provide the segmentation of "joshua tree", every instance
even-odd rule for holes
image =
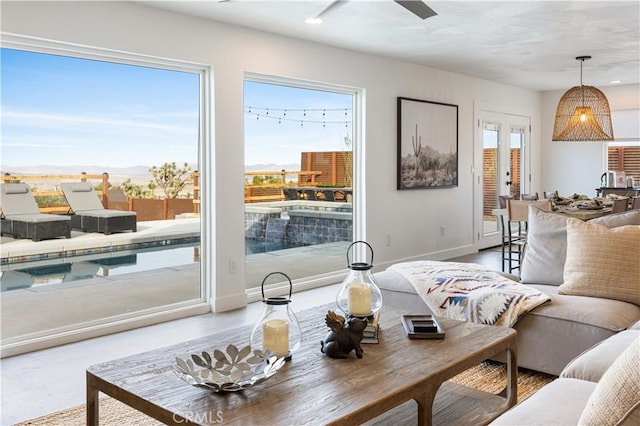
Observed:
[[[156,186],[153,181],[149,182],[147,188],[144,188],[140,185],[133,183],[131,179],[127,179],[122,183],[121,188],[124,191],[128,198],[140,198],[151,199],[155,198],[154,193]]]
[[[416,125],[415,136],[412,136],[412,144],[415,157],[415,169],[414,173],[417,178],[419,166],[419,158],[421,151],[422,146],[421,143],[421,136],[418,136],[418,126],[416,122]]]
[[[192,169],[186,162],[181,169],[177,167],[175,162],[171,163],[165,163],[159,167],[153,166],[150,171],[156,184],[163,190],[166,198],[176,198],[188,182]]]

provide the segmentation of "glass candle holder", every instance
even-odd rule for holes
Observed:
[[[254,325],[250,339],[250,343],[253,350],[268,350],[277,354],[278,357],[284,357],[287,361],[291,359],[293,353],[300,348],[302,341],[302,331],[298,320],[295,314],[290,308],[292,289],[292,283],[289,277],[285,274],[281,272],[274,272],[267,275],[263,280],[261,286],[262,290],[263,302],[265,305],[265,309]],[[265,297],[264,292],[264,285],[267,279],[274,274],[280,274],[288,279],[290,292],[288,298],[283,296],[275,297]]]
[[[356,241],[350,245],[347,251],[347,264],[349,269],[349,273],[343,282],[336,297],[336,302],[338,307],[347,317],[351,316],[372,318],[375,313],[381,309],[382,305],[382,294],[371,272],[373,265],[373,249],[369,244],[363,241]],[[366,261],[362,262],[351,262],[349,254],[351,250],[356,244],[364,244],[369,249],[371,256],[371,263]]]

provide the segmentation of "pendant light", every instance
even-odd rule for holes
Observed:
[[[598,89],[592,86],[586,86],[582,84],[582,65],[585,60],[591,59],[591,56],[580,56],[575,59],[580,61],[580,86],[571,87],[560,99],[556,113],[553,135],[552,141],[610,141],[614,139],[609,102],[603,93]]]

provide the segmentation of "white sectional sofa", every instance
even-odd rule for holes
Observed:
[[[520,282],[535,288],[550,296],[551,302],[537,307],[520,319],[514,327],[518,333],[518,366],[559,376],[570,361],[590,347],[627,329],[640,320],[640,238],[635,237],[640,229],[640,209],[601,217],[587,223],[531,207],[529,215],[529,238],[523,261]],[[385,302],[404,307],[408,313],[423,313],[426,305],[411,283],[398,273],[387,270],[374,275],[382,291]]]
[[[635,426],[640,424],[640,349],[640,322],[628,330],[621,332],[606,339],[572,360],[561,373],[559,378],[548,384],[531,396],[496,419],[491,425],[495,426],[532,425],[624,425]]]

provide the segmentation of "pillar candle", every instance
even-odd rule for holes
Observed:
[[[348,308],[349,314],[359,316],[367,316],[371,314],[371,289],[366,283],[353,283],[349,285],[348,292]]]
[[[279,319],[273,319],[263,323],[263,350],[268,349],[273,352],[274,352],[279,356],[287,356],[289,353],[289,326],[286,321]]]

